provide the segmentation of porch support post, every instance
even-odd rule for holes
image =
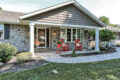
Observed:
[[[95,31],[96,35],[95,36],[95,51],[99,52],[100,51],[99,48],[99,28],[96,28]]]
[[[35,57],[34,52],[34,26],[35,24],[34,23],[30,23],[30,52],[32,53],[32,57]]]

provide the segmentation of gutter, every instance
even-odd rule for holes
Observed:
[[[29,21],[23,20],[11,21],[9,21],[5,20],[7,21],[0,20],[0,23],[4,23],[15,24],[25,25],[29,25]]]

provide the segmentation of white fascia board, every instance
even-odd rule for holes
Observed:
[[[15,24],[19,24],[19,21],[10,21],[4,20],[6,21],[0,20],[0,23],[8,23]]]
[[[81,28],[94,29],[99,29],[101,27],[91,26],[79,25],[66,24],[62,24],[50,23],[37,22],[32,21],[34,22],[31,23],[36,24],[44,25],[55,26],[64,27],[68,27]]]
[[[71,0],[71,1],[66,2],[59,5],[54,6],[44,9],[43,9],[39,11],[34,12],[26,14],[26,15],[20,17],[20,19],[24,19],[35,15],[43,13],[49,11],[62,7],[70,4],[74,2],[74,1]]]
[[[19,24],[19,25],[28,25],[29,24],[29,22],[25,22],[25,20],[17,20],[17,21],[7,21],[7,20],[4,21],[4,20],[0,20],[0,23],[8,23],[8,24]],[[23,22],[20,21],[23,21]],[[24,22],[24,23],[23,22]]]

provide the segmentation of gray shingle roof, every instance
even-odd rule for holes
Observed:
[[[19,17],[24,15],[24,13],[16,12],[10,11],[0,10],[0,22],[17,22],[19,19]]]

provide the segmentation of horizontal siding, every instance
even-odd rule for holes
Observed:
[[[53,23],[68,24],[81,25],[92,26],[96,26],[100,27],[101,26],[92,19],[77,8],[73,5],[69,5],[58,9],[47,12],[43,14],[37,15],[30,18],[28,19],[31,20],[45,22]]]

